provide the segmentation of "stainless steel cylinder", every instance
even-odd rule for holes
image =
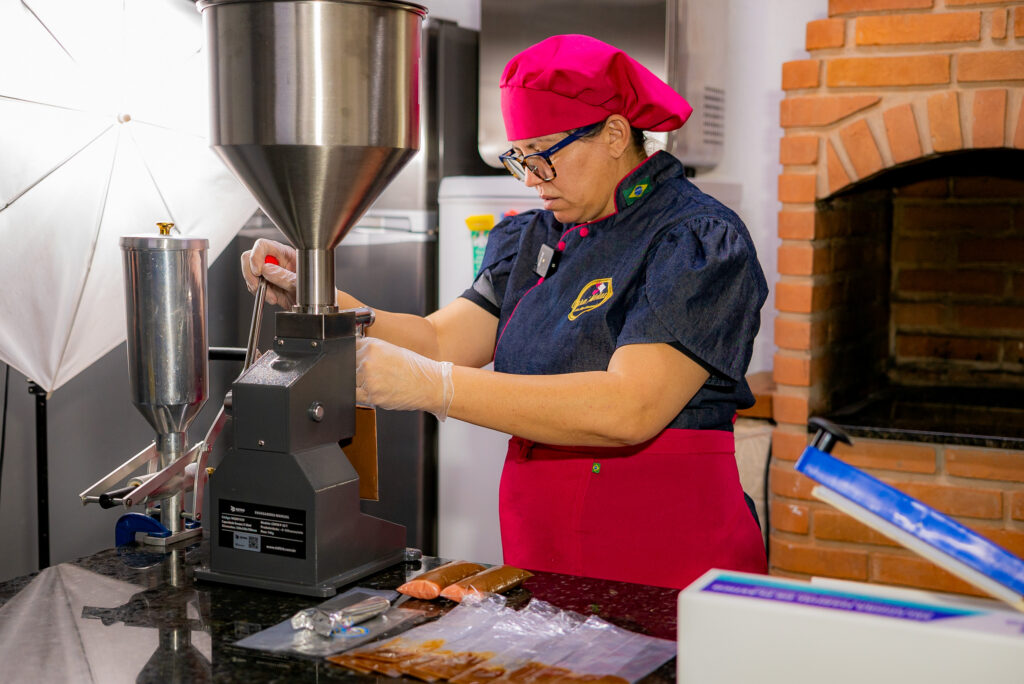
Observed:
[[[184,433],[208,396],[207,286],[207,239],[157,235],[122,237],[120,241],[123,255],[129,376],[132,402],[159,435]]]
[[[166,433],[157,434],[156,442],[160,469],[164,468],[186,453],[187,447],[187,436],[185,432]],[[173,534],[180,532],[183,526],[181,515],[184,504],[183,490],[179,490],[174,493],[161,499],[161,523]]]
[[[410,2],[382,0],[199,0],[197,6],[202,12],[209,55],[211,119],[210,144],[258,201],[261,207],[295,247],[311,253],[298,261],[297,311],[320,314],[334,305],[334,270],[326,268],[324,253],[332,250],[419,147],[419,80],[420,28],[426,9]]]
[[[332,313],[337,311],[336,293],[334,284],[335,260],[334,250],[318,249],[314,250],[298,249],[297,257],[296,301],[304,303],[295,307],[303,313]]]

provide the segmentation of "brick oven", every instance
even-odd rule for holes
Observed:
[[[780,143],[778,284],[776,290],[773,459],[770,474],[770,562],[772,574],[805,577],[811,574],[977,594],[974,588],[810,496],[811,483],[792,468],[808,439],[807,417],[822,415],[848,428],[856,443],[833,453],[950,515],[1018,555],[1024,556],[1024,79],[1024,3],[983,0],[829,0],[829,18],[810,22],[805,31],[809,58],[783,64]]]

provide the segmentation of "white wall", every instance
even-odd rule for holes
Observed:
[[[727,81],[726,138],[723,161],[712,171],[698,178],[739,183],[742,188],[742,199],[738,211],[750,231],[771,291],[763,309],[761,330],[756,340],[749,371],[755,372],[772,369],[774,350],[774,287],[777,280],[777,213],[781,207],[777,197],[777,179],[781,169],[779,162],[779,141],[783,133],[779,123],[779,109],[783,94],[781,88],[781,67],[784,62],[810,57],[804,49],[806,22],[827,17],[827,0],[728,0],[730,5],[728,26],[729,66]]]

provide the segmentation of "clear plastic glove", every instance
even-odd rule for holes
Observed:
[[[454,396],[454,389],[451,362],[434,361],[409,350],[376,338],[364,337],[356,340],[356,403],[376,406],[384,409],[405,410],[422,410],[430,412],[443,422],[446,418]]]
[[[255,293],[261,274],[268,283],[264,300],[269,304],[276,305],[289,310],[296,302],[296,250],[290,246],[267,239],[257,239],[252,248],[241,255],[241,270],[250,293]],[[272,255],[278,259],[280,265],[265,262],[266,255]]]

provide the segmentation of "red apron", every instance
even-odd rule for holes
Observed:
[[[761,573],[768,571],[762,535],[743,496],[735,459],[733,433],[724,431],[668,429],[646,444],[620,448],[562,447],[535,443],[514,436],[510,441],[500,484],[499,507],[504,562],[523,568],[682,589],[711,567]]]

